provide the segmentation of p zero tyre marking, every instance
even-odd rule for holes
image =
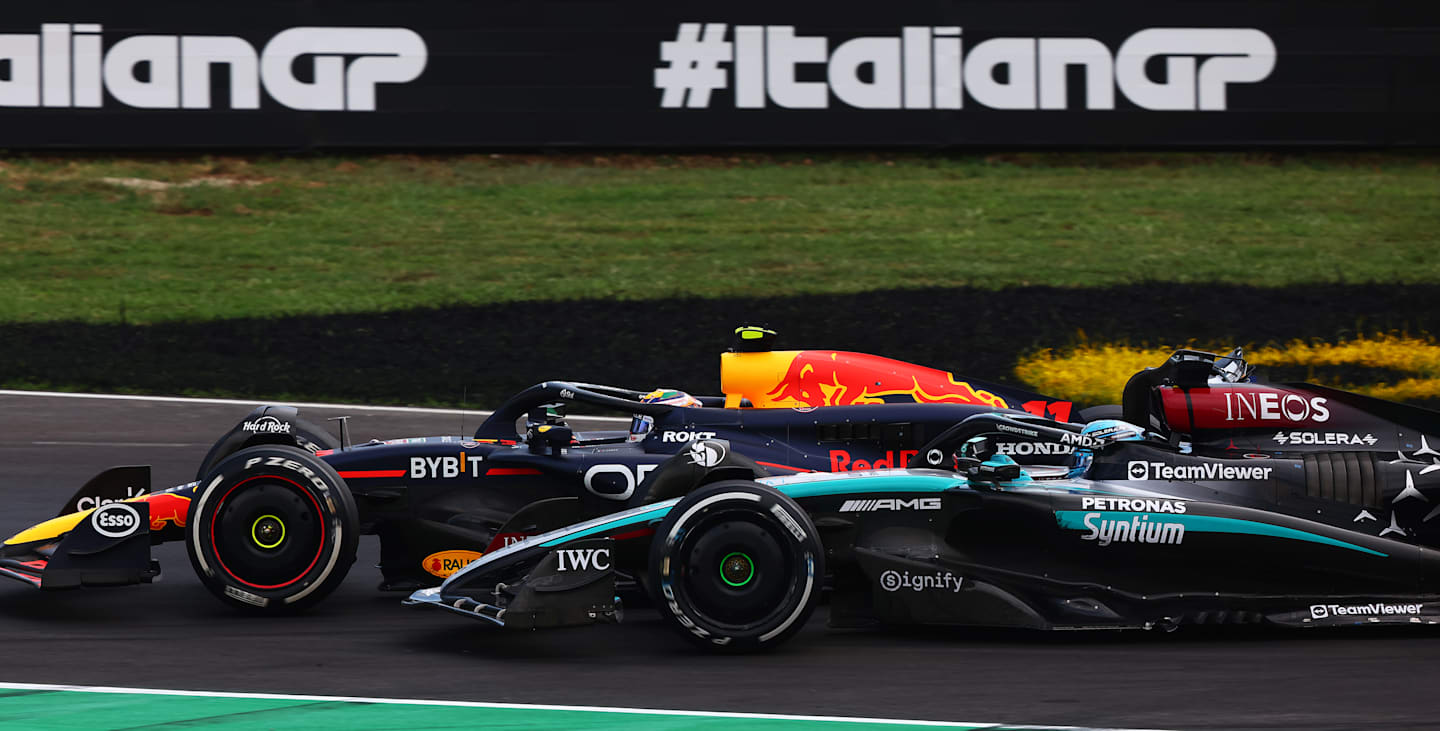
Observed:
[[[238,582],[252,588],[269,590],[283,588],[299,581],[315,566],[324,550],[325,544],[325,514],[322,510],[317,499],[298,483],[284,477],[266,474],[248,478],[231,487],[217,503],[216,515],[210,518],[210,546],[216,555],[217,565]],[[261,478],[270,478],[291,484],[314,504],[318,525],[321,531],[317,552],[308,565],[293,579],[279,584],[269,585],[259,585],[244,580],[228,569],[225,565],[215,538],[215,523],[221,507],[230,494],[243,485]]]
[[[683,526],[694,514],[707,506],[716,502],[728,499],[743,499],[748,501],[757,502],[763,500],[760,495],[744,492],[720,493],[700,501],[678,519],[665,539],[667,544],[673,543],[677,534],[683,530]]]
[[[766,642],[784,631],[794,623],[807,606],[814,581],[814,559],[812,554],[806,553],[807,572],[804,590],[794,611],[781,625],[759,637],[760,642]]]
[[[218,475],[200,493],[200,499],[195,508],[193,513],[197,518],[191,522],[193,533],[193,541],[195,546],[200,546],[202,537],[200,526],[204,507],[216,485],[224,479],[224,475]],[[207,576],[214,576],[214,571],[204,559],[204,550],[195,550],[194,554],[202,569]]]

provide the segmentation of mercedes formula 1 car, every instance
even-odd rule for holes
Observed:
[[[772,647],[796,633],[828,586],[832,624],[850,627],[906,622],[1048,629],[1173,627],[1187,623],[1263,623],[1299,627],[1369,624],[1435,624],[1440,612],[1440,455],[1440,414],[1321,387],[1254,383],[1238,350],[1225,358],[1187,350],[1129,380],[1117,418],[1074,424],[1012,411],[976,413],[933,437],[900,469],[725,479],[678,492],[659,482],[633,507],[520,541],[474,561],[438,586],[413,592],[407,604],[448,610],[496,627],[527,629],[619,621],[622,611],[615,578],[640,576],[666,620],[685,637],[709,649],[739,650]],[[1022,466],[999,452],[994,442],[1016,438],[1076,449],[1066,465]],[[693,442],[666,470],[722,466],[750,445],[708,438]]]
[[[0,546],[0,575],[44,589],[149,582],[160,570],[149,554],[152,543],[184,539],[194,569],[208,589],[231,605],[263,611],[303,608],[320,600],[341,582],[354,558],[359,534],[377,534],[381,543],[382,589],[409,591],[436,584],[466,564],[515,541],[587,518],[608,514],[648,495],[680,494],[708,481],[821,471],[844,471],[903,466],[934,436],[973,414],[1014,408],[1065,420],[1080,417],[1067,402],[894,360],[843,351],[769,351],[761,344],[721,355],[722,396],[661,398],[613,387],[554,381],[535,385],[505,402],[472,435],[419,437],[352,445],[301,417],[293,407],[259,407],[219,440],[200,463],[195,482],[150,493],[148,467],[122,467],[103,472],[80,489],[54,518],[13,535]],[[634,416],[629,430],[577,433],[565,423],[564,409],[571,404]],[[696,472],[687,458],[690,442],[723,438],[738,452],[723,463]],[[1064,460],[1060,447],[1017,438],[1001,446],[1026,460]],[[760,331],[742,327],[741,337]]]

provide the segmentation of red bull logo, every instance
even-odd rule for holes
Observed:
[[[150,512],[150,528],[151,532],[164,530],[167,523],[177,528],[183,528],[186,524],[191,498],[173,493],[156,493],[145,497],[144,502],[148,503]]]
[[[882,457],[869,461],[861,459],[854,459],[848,450],[830,450],[830,472],[842,472],[877,469],[904,468],[914,456],[918,454],[918,450],[898,450],[886,451]]]
[[[983,405],[1000,408],[1009,406],[1000,396],[956,380],[947,372],[865,354],[827,351],[801,351],[795,355],[784,375],[766,395],[780,405],[807,406],[812,407],[882,403],[908,399],[918,403],[953,403]]]

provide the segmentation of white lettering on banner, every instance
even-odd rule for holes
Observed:
[[[0,34],[0,69],[8,62],[9,78],[0,78],[0,107],[100,108],[107,93],[125,106],[152,109],[212,109],[210,82],[212,69],[218,65],[228,72],[230,109],[259,109],[261,86],[274,100],[291,109],[319,111],[376,111],[376,86],[412,82],[426,69],[428,49],[420,35],[406,28],[358,28],[294,27],[275,34],[258,54],[247,40],[233,36],[185,35],[135,35],[118,40],[102,53],[100,24],[45,23],[38,34]],[[146,68],[143,80],[136,70]]]
[[[662,108],[709,108],[712,92],[731,88],[731,76],[721,64],[732,64],[735,108],[756,109],[771,106],[799,109],[828,108],[832,96],[847,106],[864,109],[961,110],[967,97],[985,108],[1014,110],[1067,109],[1069,68],[1084,69],[1086,110],[1114,110],[1116,86],[1131,103],[1148,110],[1181,111],[1226,111],[1228,84],[1261,82],[1274,70],[1277,50],[1268,34],[1253,28],[1147,28],[1130,35],[1113,54],[1105,44],[1092,38],[990,38],[964,52],[960,26],[913,26],[901,28],[899,36],[851,38],[829,50],[829,37],[800,35],[794,26],[735,25],[732,41],[726,40],[726,23],[680,23],[674,40],[660,42],[660,65],[653,73]],[[799,81],[798,66],[824,65],[826,81]],[[1154,81],[1145,69],[1152,59],[1164,59],[1163,81]]]

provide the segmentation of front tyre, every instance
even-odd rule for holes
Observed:
[[[656,532],[651,549],[649,577],[662,617],[691,641],[707,649],[719,651],[754,651],[778,646],[801,628],[818,603],[824,574],[822,545],[810,517],[793,500],[773,489],[748,480],[726,480],[695,489],[672,508]]]
[[[191,562],[203,584],[224,603],[249,611],[268,613],[300,611],[320,601],[341,583],[355,558],[358,541],[357,510],[344,480],[326,463],[303,450],[283,445],[262,445],[241,450],[221,461],[204,479],[191,504],[185,541]]]

